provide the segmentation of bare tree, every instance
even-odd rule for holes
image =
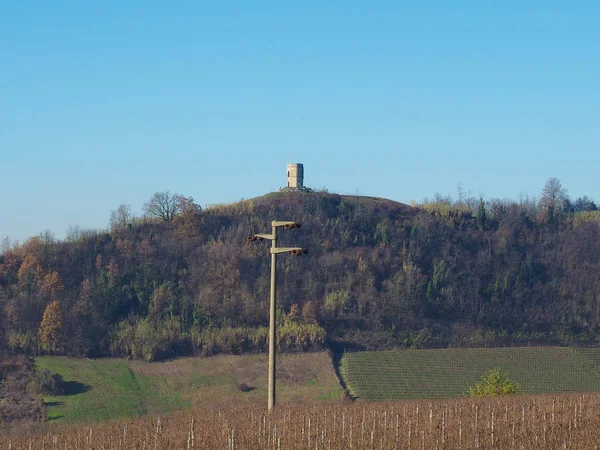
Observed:
[[[562,212],[568,201],[567,189],[562,186],[560,179],[551,176],[546,183],[543,189],[540,201],[543,208],[547,209],[551,209],[556,212]]]
[[[132,214],[130,205],[125,204],[121,204],[116,210],[111,210],[110,226],[110,230],[114,231],[125,228],[127,224],[131,222],[132,218]]]
[[[69,226],[66,233],[66,241],[69,242],[77,242],[81,237],[81,227],[78,225],[69,225]]]
[[[166,191],[154,193],[148,202],[144,204],[143,209],[146,214],[152,217],[162,218],[165,222],[172,220],[174,216],[181,212],[181,208],[182,204],[180,200],[184,197],[175,193],[172,194],[169,190]]]
[[[97,237],[99,233],[97,229],[89,228],[83,228],[79,225],[69,225],[66,234],[66,242],[76,242],[86,240],[95,237]]]
[[[5,253],[9,250],[11,249],[12,245],[11,239],[7,236],[1,240],[0,243],[0,255],[1,255]]]
[[[57,243],[57,239],[55,235],[51,230],[47,229],[46,229],[38,235],[38,237],[41,242],[46,245],[52,245],[56,243]]]

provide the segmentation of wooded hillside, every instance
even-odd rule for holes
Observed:
[[[108,355],[153,359],[192,353],[204,354],[261,351],[266,348],[268,316],[269,267],[268,242],[245,242],[248,235],[269,231],[271,219],[299,221],[303,229],[280,231],[280,245],[307,247],[309,255],[284,255],[278,259],[279,341],[280,350],[303,350],[321,347],[325,342],[379,349],[395,345],[420,348],[453,345],[467,346],[535,343],[597,343],[600,337],[600,212],[588,198],[564,203],[559,191],[539,201],[452,201],[441,199],[412,206],[376,198],[337,195],[324,192],[279,192],[233,204],[204,208],[187,206],[166,218],[111,221],[111,231],[78,231],[62,242],[43,235],[7,249],[0,255],[0,340],[2,347],[29,354]]]

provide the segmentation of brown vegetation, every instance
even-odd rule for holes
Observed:
[[[600,440],[600,394],[553,396],[517,396],[506,398],[394,403],[333,403],[311,404],[291,403],[279,406],[269,416],[264,404],[243,405],[221,404],[168,415],[102,424],[52,428],[29,436],[0,436],[0,447],[13,449],[44,448],[58,448],[115,449],[119,448],[174,449],[281,449],[441,449],[470,448],[489,449],[521,448],[534,449],[557,448],[590,448]]]
[[[36,378],[32,360],[26,356],[8,357],[0,355],[0,429],[10,424],[15,424],[29,422],[40,422],[45,420],[45,415],[44,402],[36,395],[40,393],[40,384]]]
[[[128,356],[152,360],[184,355],[263,351],[264,327],[268,325],[269,261],[266,242],[245,243],[246,236],[264,231],[273,218],[299,220],[302,230],[281,231],[281,244],[309,248],[308,255],[278,259],[278,306],[292,325],[278,343],[283,350],[308,350],[321,345],[323,333],[339,347],[381,348],[550,344],[596,344],[600,343],[600,222],[596,205],[587,198],[570,203],[556,179],[544,191],[541,202],[461,199],[457,202],[441,198],[412,207],[383,199],[335,195],[324,192],[281,192],[225,206],[195,207],[192,200],[165,193],[175,210],[136,220],[125,206],[116,212],[109,232],[79,230],[62,243],[46,234],[7,249],[0,257],[0,347],[30,354],[51,353],[80,356]],[[50,326],[38,333],[45,309],[53,302],[60,304],[62,327],[70,332],[63,343]]]
[[[221,401],[225,398],[239,404],[253,403],[265,398],[267,387],[267,354],[260,355],[222,355],[209,358],[179,358],[171,361],[150,363],[137,360],[128,361],[128,366],[136,376],[158,381],[167,393],[171,389],[175,390],[192,405],[199,407]],[[278,354],[277,365],[278,401],[286,402],[293,401],[298,402],[318,399],[341,400],[344,396],[332,367],[331,356],[326,352],[316,352],[309,355],[303,354]],[[240,388],[243,384],[248,388],[244,391]]]

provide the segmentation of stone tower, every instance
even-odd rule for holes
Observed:
[[[304,188],[304,178],[303,163],[294,163],[290,164],[287,164],[287,188],[293,188],[301,190]]]

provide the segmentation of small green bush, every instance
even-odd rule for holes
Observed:
[[[467,390],[472,397],[486,397],[501,396],[519,393],[519,384],[510,380],[507,373],[498,368],[495,368],[490,370],[481,377],[481,381],[476,383],[476,387],[471,387]]]

